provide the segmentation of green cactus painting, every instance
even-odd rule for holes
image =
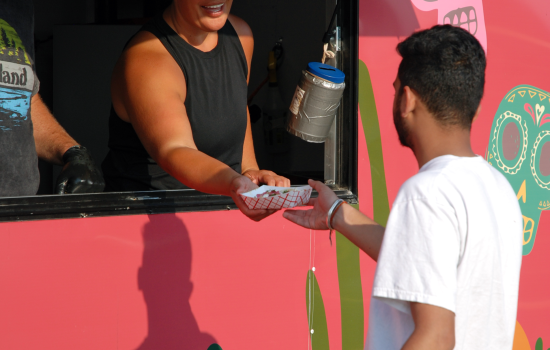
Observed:
[[[542,338],[538,338],[535,346],[535,350],[544,350],[543,347],[543,343]],[[546,349],[549,350],[550,350],[550,348]]]
[[[307,274],[306,287],[306,306],[308,318],[308,329],[310,333],[311,350],[329,350],[328,330],[324,305],[320,289],[313,270],[309,270]]]
[[[372,186],[373,220],[383,226],[386,225],[390,211],[386,180],[379,120],[369,70],[365,63],[359,59],[359,108],[365,136],[370,163]]]
[[[550,209],[550,93],[528,85],[520,85],[508,92],[501,102],[493,122],[487,156],[488,162],[501,172],[508,180],[517,194],[524,221],[524,238],[523,255],[529,254],[534,247],[541,211]]]
[[[336,236],[336,247],[338,279],[340,294],[342,341],[342,350],[361,350],[364,346],[364,309],[360,267],[360,253],[358,248],[345,237],[337,231]],[[385,226],[389,215],[389,205],[382,150],[381,137],[377,111],[369,72],[365,63],[359,60],[359,106],[369,155],[373,190],[372,197],[374,220]],[[328,330],[321,291],[314,273],[311,269],[307,274],[306,293],[306,303],[308,314],[308,323],[310,331],[312,350],[329,349]],[[355,209],[359,209],[358,205],[354,205]]]

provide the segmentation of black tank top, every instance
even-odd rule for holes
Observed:
[[[194,140],[198,150],[226,164],[240,174],[247,120],[247,81],[248,67],[245,54],[236,31],[228,20],[222,29],[218,31],[218,44],[211,52],[203,52],[190,45],[175,32],[165,21],[161,15],[142,27],[140,31],[149,31],[157,37],[181,68],[185,78],[187,87],[187,95],[184,103],[190,123]],[[163,170],[148,154],[131,125],[119,118],[112,107],[109,122],[109,152],[102,164],[102,167],[106,182],[106,191],[128,191],[180,189],[188,188]]]

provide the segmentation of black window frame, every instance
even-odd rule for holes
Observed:
[[[0,222],[92,217],[203,211],[231,210],[237,208],[230,197],[207,194],[191,189],[181,190],[134,192],[122,192],[62,195],[41,195],[25,197],[8,197],[0,198]],[[358,125],[358,28],[359,0],[342,0],[338,21],[341,27],[343,51],[342,69],[346,75],[346,88],[342,102],[342,118],[337,119],[338,127],[337,145],[339,154],[337,162],[338,182],[331,186],[338,196],[351,203],[357,203],[358,185],[357,155]],[[317,193],[313,192],[312,197],[316,197]]]

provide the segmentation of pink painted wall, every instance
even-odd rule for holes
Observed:
[[[207,212],[4,223],[0,224],[0,349],[205,349],[214,342],[226,349],[307,349],[309,336],[305,300],[305,284],[310,258],[315,258],[316,275],[323,295],[331,349],[342,349],[340,302],[335,247],[329,244],[326,232],[316,232],[314,250],[310,250],[310,231],[287,223],[279,213],[259,223],[252,222],[236,211]],[[394,79],[400,59],[395,51],[396,44],[414,31],[442,22],[446,10],[471,6],[476,8],[479,38],[488,50],[487,85],[481,113],[472,130],[474,149],[479,154],[485,155],[493,119],[502,97],[514,86],[525,83],[550,92],[550,20],[550,3],[545,0],[439,0],[426,9],[420,0],[360,0],[360,58],[368,67],[372,81],[380,125],[389,202],[393,201],[400,185],[418,170],[411,152],[399,145],[391,116]],[[535,249],[523,259],[518,318],[528,342],[515,349],[534,349],[539,336],[550,345],[550,254],[550,215],[543,212]],[[369,159],[361,123],[358,136],[360,209],[369,215],[373,212]],[[361,272],[366,319],[375,264],[362,253]]]
[[[205,349],[215,341],[225,349],[256,349],[308,348],[308,332],[305,299],[306,274],[309,266],[309,231],[284,222],[280,214],[260,223],[254,223],[236,211],[213,212],[5,223],[0,225],[0,278],[3,282],[0,291],[0,349]],[[331,334],[331,348],[337,349],[342,341],[338,331],[340,322],[338,283],[336,273],[335,248],[330,246],[326,232],[318,232],[315,254],[316,275],[323,291],[329,329],[334,330]]]
[[[488,63],[486,74],[486,84],[481,114],[473,125],[472,136],[474,152],[485,156],[493,120],[501,101],[508,91],[520,84],[528,84],[550,92],[550,3],[546,0],[439,0],[432,2],[421,0],[402,1],[398,0],[370,0],[360,2],[360,20],[359,57],[368,67],[372,82],[380,124],[387,185],[390,205],[394,199],[401,184],[419,169],[410,151],[400,146],[393,124],[391,111],[394,91],[392,86],[400,60],[395,50],[396,45],[413,31],[428,28],[436,24],[444,23],[442,15],[451,10],[472,6],[477,10],[478,28],[476,35],[486,50]],[[542,211],[536,244],[532,252],[523,258],[518,315],[518,319],[530,344],[520,349],[535,349],[535,344],[539,336],[544,342],[544,350],[550,346],[550,257],[550,213]],[[368,184],[360,187],[361,204],[365,207],[365,199],[369,197]],[[360,164],[366,156],[360,140]],[[361,184],[365,184],[361,176]]]

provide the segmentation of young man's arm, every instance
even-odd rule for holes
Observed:
[[[440,350],[453,349],[455,344],[455,314],[449,309],[428,304],[411,302],[410,308],[415,327],[414,331],[403,347],[403,350],[428,349]],[[333,226],[377,262],[385,232],[385,229],[349,205],[343,204],[334,215]],[[320,230],[327,230],[326,221],[327,211],[337,199],[336,195],[326,186],[319,182],[310,180],[309,184],[319,193],[318,198],[311,200],[309,204],[314,208],[309,210],[288,210],[284,213],[284,217],[297,224],[305,227]],[[403,229],[404,235],[389,240],[391,248],[388,254],[398,256],[402,259],[409,260],[417,256],[422,260],[427,256],[431,256],[431,245],[424,245],[415,232]],[[452,276],[452,268],[457,264],[451,253],[440,267],[446,277]],[[414,254],[410,250],[400,251],[394,248],[398,242],[414,250]],[[448,236],[437,235],[437,237],[453,247],[453,240]],[[404,265],[398,269],[405,275],[409,274],[410,266]],[[406,227],[410,226],[404,215],[402,225]],[[426,252],[420,254],[423,250],[414,244],[417,240]],[[437,243],[433,246],[442,247],[448,246]],[[399,259],[395,256],[391,256],[389,260]],[[451,252],[455,250],[450,248],[444,250]],[[430,242],[439,240],[430,238]],[[443,218],[444,223],[449,221]],[[399,275],[398,280],[403,276]]]
[[[404,345],[402,350],[422,350],[426,349],[435,350],[452,350],[455,345],[455,314],[450,310],[436,306],[426,304],[410,302],[411,313],[415,324],[415,328],[412,334]]]
[[[369,218],[354,208],[347,204],[342,204],[333,216],[332,225],[337,231],[341,233],[353,243],[370,256],[373,260],[377,261],[384,234],[385,229]],[[313,206],[313,209],[307,210],[288,210],[282,215],[287,219],[301,226],[317,230],[327,230],[326,220],[328,211],[338,198],[330,188],[318,181],[309,180],[309,185],[319,193],[318,198],[310,200],[308,205]]]

